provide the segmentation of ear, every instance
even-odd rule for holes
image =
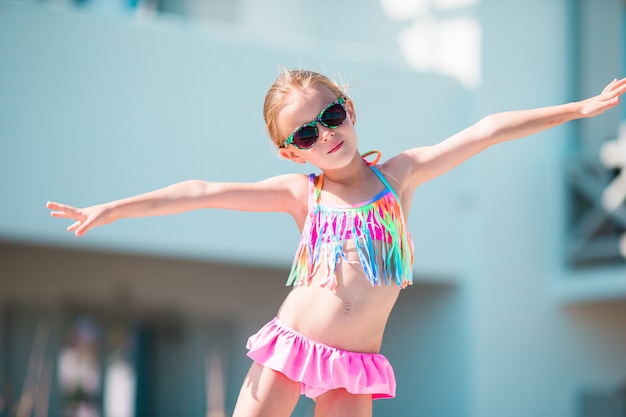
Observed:
[[[301,164],[305,164],[307,160],[303,157],[296,151],[292,149],[288,148],[279,148],[279,153],[283,158],[288,159],[296,163]]]
[[[353,125],[357,124],[356,123],[356,114],[354,106],[354,102],[349,98],[346,98],[346,103],[345,103],[348,116],[350,119]]]

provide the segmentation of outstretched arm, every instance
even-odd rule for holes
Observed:
[[[306,179],[303,175],[291,174],[275,177],[255,183],[220,183],[197,180],[184,181],[158,190],[123,199],[84,208],[78,208],[54,202],[47,203],[53,217],[72,219],[76,221],[66,229],[80,237],[90,229],[124,218],[155,216],[172,214],[204,208],[218,208],[234,210],[288,212],[297,218],[307,200],[301,193],[306,193]]]
[[[528,110],[514,111],[493,114],[488,116],[471,126],[436,145],[410,149],[397,156],[395,169],[400,170],[399,175],[409,181],[404,184],[414,187],[448,171],[474,155],[495,144],[531,135],[576,119],[594,117],[615,106],[619,103],[620,97],[626,90],[626,78],[619,80],[613,80],[599,95],[580,101],[554,106]]]

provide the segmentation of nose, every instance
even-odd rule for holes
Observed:
[[[329,128],[322,125],[322,124],[318,123],[319,140],[324,143],[331,139],[334,135],[335,134],[334,129]]]

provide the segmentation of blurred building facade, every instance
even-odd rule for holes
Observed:
[[[85,206],[146,191],[193,177],[221,181],[252,181],[287,172],[313,170],[280,160],[266,137],[261,112],[264,95],[282,66],[313,68],[349,85],[356,106],[361,150],[380,149],[386,157],[408,147],[436,143],[489,113],[561,103],[597,94],[609,80],[624,75],[624,6],[620,0],[558,0],[518,2],[507,0],[231,1],[0,1],[0,267],[0,415],[127,417],[178,415],[229,415],[250,362],[245,355],[245,339],[273,316],[289,289],[283,285],[299,235],[288,215],[206,211],[161,218],[126,220],[97,229],[79,240],[62,229],[68,225],[47,215],[47,199]],[[417,190],[409,223],[416,243],[415,285],[403,292],[389,322],[383,350],[397,370],[398,398],[375,403],[375,415],[457,417],[609,417],[626,415],[626,265],[622,257],[626,218],[623,201],[611,210],[602,205],[603,191],[622,174],[619,166],[607,166],[600,156],[607,143],[617,142],[626,107],[491,149]],[[312,403],[303,398],[294,415],[312,416]]]

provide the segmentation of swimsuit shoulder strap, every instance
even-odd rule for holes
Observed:
[[[315,203],[318,203],[320,196],[324,180],[324,174],[323,172],[317,177],[313,173],[309,175],[309,211],[311,214]],[[395,192],[381,173],[375,166],[381,158],[381,152],[374,150],[365,153],[361,155],[364,162],[371,167],[381,181],[394,195],[397,199],[397,196]],[[375,155],[374,160],[369,162],[367,158],[372,155]]]
[[[314,184],[313,188],[312,201],[313,204],[320,202],[319,201],[324,180],[324,174],[322,173],[317,177],[315,177],[313,173],[313,180]]]
[[[361,155],[362,158],[365,163],[372,168],[373,171],[384,185],[394,196],[399,201],[397,193],[395,191],[384,176],[376,166],[381,158],[382,155],[380,151],[374,150],[365,153]],[[367,158],[375,154],[374,160],[370,161]]]
[[[316,180],[314,172],[308,175],[308,210],[310,214],[311,212],[312,214],[315,201],[315,184]]]
[[[395,198],[399,201],[399,198],[395,191],[384,176],[380,171],[379,169],[372,165],[370,166],[372,170],[375,173],[379,179],[389,191],[393,194]]]

